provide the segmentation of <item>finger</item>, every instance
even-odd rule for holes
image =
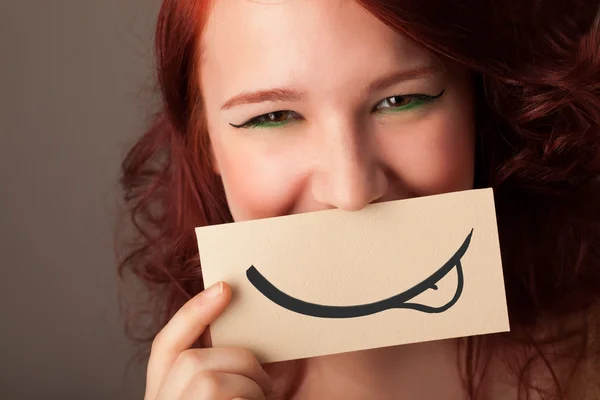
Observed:
[[[208,348],[212,347],[212,340],[210,332],[210,326],[211,325],[207,326],[205,330],[199,339],[200,341],[200,347],[204,348]]]
[[[148,365],[146,394],[145,399],[155,399],[157,393],[162,381],[180,353],[190,348],[207,327],[211,323],[220,315],[229,303],[231,296],[231,292],[228,286],[222,282],[218,282],[209,288],[203,291],[183,305],[154,339]]]
[[[258,384],[250,379],[240,375],[224,373],[208,372],[203,372],[196,375],[184,392],[180,400],[230,400],[236,398],[241,398],[249,400],[265,400],[265,396]]]
[[[272,379],[263,368],[252,353],[242,348],[212,348],[210,349],[191,349],[181,352],[177,359],[168,373],[161,386],[158,397],[160,399],[164,397],[168,393],[170,398],[179,398],[183,393],[190,382],[198,373],[205,372],[214,372],[229,373],[244,376],[256,382],[261,388],[264,394],[268,394],[271,392],[273,385]]]

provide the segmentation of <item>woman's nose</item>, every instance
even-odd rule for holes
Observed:
[[[363,138],[358,132],[349,129],[330,138],[323,149],[317,166],[312,177],[312,189],[315,200],[328,206],[350,211],[358,210],[386,195],[388,184],[386,175],[372,144]]]

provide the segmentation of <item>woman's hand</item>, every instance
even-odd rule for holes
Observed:
[[[191,349],[191,347],[206,329],[223,311],[229,303],[231,296],[230,288],[225,283],[217,283],[199,294],[187,302],[158,334],[153,343],[147,373],[145,400],[231,400],[235,399],[264,400],[271,388],[271,379],[258,362],[252,353],[240,348],[221,348]]]

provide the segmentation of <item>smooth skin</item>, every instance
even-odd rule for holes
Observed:
[[[243,349],[227,348],[190,349],[193,344],[207,328],[223,311],[231,300],[231,290],[224,282],[219,282],[197,295],[182,307],[156,337],[153,343],[147,373],[146,400],[229,400],[235,399],[264,400],[266,395],[271,392],[273,384],[270,377],[259,364],[253,354]]]
[[[204,55],[200,70],[200,85],[216,173],[221,176],[230,209],[235,222],[328,209],[360,210],[371,203],[470,189],[473,183],[475,138],[472,93],[468,72],[456,65],[437,58],[396,33],[351,0],[289,0],[285,1],[215,0],[200,44]],[[226,307],[231,293],[225,284],[221,296],[211,297],[214,287],[195,297],[178,312],[154,341],[148,372],[146,400],[208,399],[212,400],[263,399],[270,389],[269,379],[254,357],[245,350],[216,348],[189,350],[192,344]],[[456,360],[455,341],[443,341],[319,357],[306,360],[306,372],[295,399],[335,398],[384,400],[397,398],[399,392],[412,399],[464,398]],[[269,97],[255,95],[261,91],[271,91]]]

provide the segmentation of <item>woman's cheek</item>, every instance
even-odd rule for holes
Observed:
[[[474,152],[471,140],[466,136],[462,134],[454,135],[455,139],[448,141],[443,141],[442,146],[438,147],[436,155],[431,159],[427,169],[429,178],[423,177],[423,181],[428,183],[430,192],[434,192],[441,193],[471,189],[473,184],[474,170]]]
[[[245,156],[236,156],[224,155],[219,163],[221,175],[230,209],[235,221],[242,221],[286,215],[293,207],[296,201],[301,195],[303,184],[302,174],[291,164],[281,157],[260,155],[249,155],[245,152]]]
[[[395,143],[385,143],[383,153],[389,167],[394,173],[401,184],[406,186],[406,190],[414,196],[430,195],[468,189],[472,188],[474,168],[473,129],[467,124],[449,120],[437,119],[421,126],[414,126],[411,131],[404,132],[393,139]]]

